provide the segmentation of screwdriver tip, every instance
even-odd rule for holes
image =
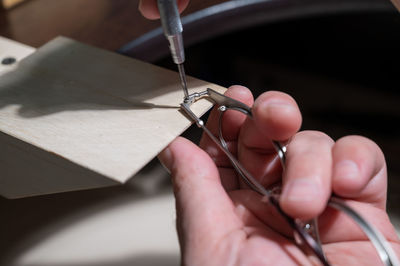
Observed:
[[[183,63],[179,64],[178,63],[178,67],[181,83],[185,98],[189,96],[188,90],[187,87],[186,76],[184,68]]]

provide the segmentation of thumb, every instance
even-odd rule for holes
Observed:
[[[180,137],[178,137],[163,151],[159,155],[159,159],[169,170],[171,174],[176,199],[177,213],[177,223],[181,244],[184,250],[190,245],[189,250],[196,250],[210,248],[228,233],[241,226],[241,222],[235,214],[234,205],[221,184],[218,170],[214,163],[207,153],[188,140]]]

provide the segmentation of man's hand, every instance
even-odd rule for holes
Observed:
[[[156,19],[160,18],[159,10],[158,9],[157,4],[157,0],[140,0],[139,5],[139,10],[145,18],[152,19]],[[180,13],[186,8],[189,2],[189,0],[177,0],[177,2],[178,8]]]
[[[323,248],[330,262],[339,265],[377,265],[381,263],[372,245],[362,231],[344,214],[326,207],[328,200],[332,193],[345,199],[348,204],[379,229],[392,245],[396,252],[400,254],[399,240],[385,210],[387,178],[384,156],[376,144],[366,138],[358,136],[348,136],[335,141],[322,132],[312,131],[297,132],[301,124],[301,114],[295,101],[287,94],[272,91],[264,93],[253,103],[253,98],[249,89],[239,86],[233,86],[225,94],[253,107],[253,120],[235,111],[228,111],[224,116],[223,133],[231,151],[250,172],[266,187],[282,181],[283,187],[280,203],[283,210],[292,217],[306,220],[318,216]],[[279,214],[255,192],[250,190],[239,179],[227,158],[206,135],[202,137],[200,147],[183,138],[177,138],[158,157],[171,172],[177,207],[177,227],[183,255],[183,265],[272,265],[311,264],[313,259],[308,258],[293,244],[291,231]],[[288,146],[286,168],[283,174],[275,151],[270,140],[284,141],[291,139]],[[213,110],[208,121],[208,127],[216,136],[218,131],[218,119],[217,110]]]

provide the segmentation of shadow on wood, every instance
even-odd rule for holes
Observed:
[[[124,183],[155,157],[166,146],[189,127],[192,121],[180,113],[179,106],[183,99],[178,73],[114,53],[92,47],[64,38],[57,38],[21,61],[12,68],[3,70],[0,80],[0,140],[5,145],[0,154],[0,168],[4,169],[5,174],[0,177],[0,194],[11,198],[99,187]],[[208,87],[224,92],[222,87],[189,77],[188,86],[191,93],[204,90]],[[206,100],[201,100],[192,105],[195,114],[201,117],[213,104]]]

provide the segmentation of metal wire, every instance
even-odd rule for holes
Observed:
[[[319,260],[324,265],[330,265],[322,249],[318,228],[317,218],[313,219],[311,223],[311,235],[305,228],[303,223],[290,217],[280,208],[279,201],[279,196],[263,187],[240,163],[228,149],[226,142],[223,137],[222,130],[222,124],[223,114],[228,110],[235,110],[243,113],[252,118],[251,108],[240,102],[219,93],[211,89],[207,89],[207,91],[192,94],[185,98],[181,106],[182,110],[190,117],[225,154],[231,162],[232,165],[239,175],[251,189],[266,197],[270,203],[274,206],[292,228],[295,235],[301,239],[300,244],[297,240],[295,243],[302,248],[302,244],[306,245]],[[399,261],[395,253],[383,235],[342,200],[332,197],[327,205],[345,213],[357,223],[367,236],[375,248],[383,264],[389,266],[400,266]],[[198,99],[204,97],[208,97],[219,105],[218,109],[220,112],[218,126],[219,124],[219,138],[213,135],[211,131],[205,127],[204,122],[191,111],[190,105]],[[283,169],[285,166],[286,154],[286,146],[274,140],[272,143],[280,159]]]

